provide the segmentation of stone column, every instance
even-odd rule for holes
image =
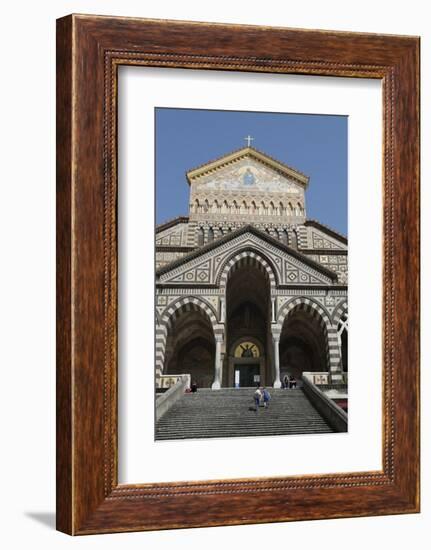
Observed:
[[[276,388],[280,388],[281,386],[280,373],[280,369],[279,348],[280,334],[276,333],[273,333],[274,357],[274,382],[273,387]]]
[[[275,304],[276,297],[271,297],[271,307],[272,323],[275,323],[276,321],[275,317],[276,313],[276,309]]]
[[[332,383],[343,383],[343,376],[341,356],[341,342],[336,330],[336,328],[329,325],[327,327],[328,349],[329,370]]]
[[[220,297],[220,323],[224,323],[225,321],[225,297],[223,296],[224,297]]]
[[[215,361],[215,376],[214,381],[211,387],[214,390],[220,389],[222,381],[222,371],[223,367],[221,351],[222,347],[223,336],[220,334],[216,334],[215,337],[216,344]]]

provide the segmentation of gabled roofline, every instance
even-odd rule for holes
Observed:
[[[156,270],[156,277],[164,274],[171,270],[176,268],[189,261],[214,249],[220,245],[226,243],[244,233],[250,232],[294,257],[300,261],[333,280],[337,280],[337,274],[331,270],[312,260],[300,252],[282,243],[277,239],[251,225],[246,225],[238,229],[189,253],[178,259]]]
[[[163,224],[156,225],[156,228],[155,232],[157,233],[164,230],[174,226],[180,223],[188,223],[189,221],[189,217],[187,216],[179,216],[177,217],[172,219],[162,223]]]
[[[192,180],[218,168],[228,163],[230,163],[244,156],[251,156],[263,163],[282,173],[288,177],[292,178],[306,188],[310,178],[298,170],[252,147],[244,147],[205,163],[186,172],[187,181],[191,185]]]
[[[307,219],[304,223],[304,225],[309,226],[311,226],[321,230],[325,233],[341,241],[345,244],[347,245],[348,243],[348,238],[345,236],[337,232],[331,228],[315,220],[311,219]]]

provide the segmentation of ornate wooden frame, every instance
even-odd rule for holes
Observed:
[[[79,534],[252,523],[419,512],[419,38],[412,37],[186,22],[72,15],[57,21],[57,529],[70,534]],[[116,241],[116,113],[117,67],[123,64],[272,73],[288,73],[382,79],[384,108],[384,197],[383,412],[382,471],[303,476],[134,485],[117,484]]]

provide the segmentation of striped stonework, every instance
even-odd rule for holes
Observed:
[[[302,249],[307,249],[308,247],[308,234],[306,226],[300,225],[297,229],[298,248],[301,250]]]
[[[322,306],[308,298],[304,297],[299,297],[292,300],[283,305],[278,314],[277,323],[281,328],[288,315],[294,311],[301,310],[306,312],[318,321],[319,325],[325,336],[326,344],[326,351],[328,371],[332,373],[338,373],[341,369],[341,357],[338,337],[336,329],[331,322],[328,314]]]
[[[217,320],[216,315],[212,308],[202,300],[193,296],[189,296],[180,298],[168,306],[161,316],[160,323],[156,325],[155,361],[156,365],[156,379],[163,374],[167,337],[176,319],[185,312],[192,311],[197,311],[209,320],[215,334],[224,336],[224,326],[219,324]]]
[[[245,250],[238,253],[231,257],[222,270],[219,279],[218,286],[222,289],[226,289],[228,279],[229,279],[233,272],[240,268],[245,266],[258,268],[265,276],[269,282],[271,290],[276,289],[276,280],[273,269],[264,258],[257,253],[250,250]]]
[[[215,239],[219,238],[223,236],[223,228],[219,225],[213,226],[214,234]]]
[[[329,360],[330,370],[331,374],[341,373],[342,369],[341,356],[341,352],[339,340],[336,327],[332,326],[328,328],[327,339],[328,337],[328,346]]]
[[[192,221],[189,221],[187,231],[187,241],[186,239],[187,246],[193,246],[193,247],[197,246],[197,226],[196,222]]]
[[[168,329],[166,325],[156,324],[155,331],[155,362],[156,380],[160,378],[163,373],[166,345]]]
[[[207,244],[208,242],[208,226],[204,225],[202,225],[201,228],[202,231],[203,229],[204,239],[204,244]]]
[[[341,357],[342,341],[342,335],[345,330],[347,335],[348,331],[348,315],[347,302],[343,302],[345,303],[340,304],[340,307],[336,317],[334,319],[334,325],[337,329],[337,335],[340,352]]]
[[[335,309],[334,310],[332,317],[332,325],[337,326],[344,314],[347,314],[348,308],[347,299],[339,303]]]

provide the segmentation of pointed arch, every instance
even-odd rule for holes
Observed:
[[[192,296],[180,298],[167,307],[160,317],[160,323],[156,325],[155,357],[156,369],[156,377],[163,374],[165,360],[166,346],[168,335],[175,321],[182,313],[190,311],[196,311],[205,317],[209,322],[213,330],[214,338],[216,334],[222,334],[223,330],[222,326],[218,325],[215,312],[210,305],[199,298]]]
[[[225,289],[230,275],[237,269],[246,265],[256,267],[264,273],[269,282],[271,289],[275,289],[277,282],[275,269],[267,258],[255,251],[247,249],[245,250],[239,251],[225,261],[221,267],[217,276],[216,279],[220,289]]]
[[[330,316],[326,308],[319,303],[310,298],[303,296],[292,299],[281,306],[277,313],[277,324],[282,325],[286,317],[292,310],[296,308],[301,307],[301,309],[313,310],[317,312],[325,322],[326,326],[331,326]]]
[[[161,325],[171,329],[173,321],[183,312],[190,311],[196,311],[207,317],[215,331],[218,326],[216,314],[213,308],[206,302],[200,298],[193,296],[185,296],[187,297],[182,297],[170,304],[161,315]]]
[[[326,361],[329,373],[340,369],[340,359],[338,340],[336,329],[331,322],[329,313],[322,305],[304,296],[293,299],[284,304],[277,313],[277,324],[282,328],[287,317],[295,311],[304,311],[312,316],[319,324],[325,337],[326,353]]]
[[[282,201],[280,201],[279,204],[278,209],[279,207],[279,215],[281,215],[285,214],[285,209],[284,205]]]
[[[205,235],[204,229],[203,227],[199,227],[198,229],[197,240],[197,244],[198,246],[202,246],[204,245]]]
[[[214,229],[211,227],[209,227],[208,232],[208,243],[213,242],[214,238]]]

